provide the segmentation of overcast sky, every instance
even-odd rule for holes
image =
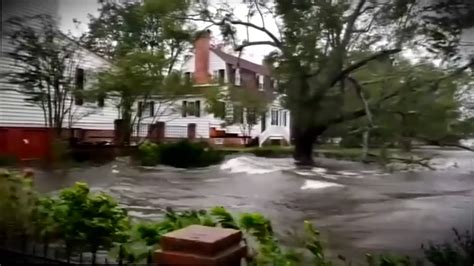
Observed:
[[[61,17],[61,27],[66,32],[70,31],[72,34],[77,35],[87,30],[88,14],[98,15],[98,10],[99,5],[96,0],[60,0],[59,13]],[[265,55],[272,51],[272,47],[268,46],[253,46],[245,49],[243,57],[260,64]],[[226,1],[232,5],[235,8],[234,13],[242,19],[245,19],[246,9],[245,5],[242,4],[242,0],[211,0],[212,2],[219,1]],[[463,42],[472,42],[472,45],[463,47],[473,54],[474,52],[474,28],[465,31],[463,35]],[[270,40],[266,36],[257,30],[249,30],[250,41],[261,40]],[[277,35],[277,28],[273,19],[265,19],[266,27]],[[238,38],[242,40],[247,38],[247,33],[245,28],[238,28]],[[211,27],[215,39],[218,43],[219,37],[219,29],[216,27]],[[83,23],[77,29],[73,22],[74,17]],[[257,15],[251,22],[258,24],[262,23]],[[198,27],[203,27],[206,25],[202,24]]]
[[[66,32],[70,32],[74,35],[78,36],[82,32],[87,31],[88,14],[98,15],[98,11],[99,5],[96,0],[60,0],[59,12],[61,19],[61,28]],[[242,57],[260,64],[265,55],[272,51],[272,48],[268,46],[249,47],[244,53]],[[234,13],[242,15],[246,14],[246,8],[244,4],[242,4],[242,0],[225,0],[236,8]],[[249,31],[250,40],[262,40],[262,34],[254,29]],[[212,27],[210,28],[213,33],[216,42],[220,40],[219,27]],[[245,39],[247,34],[245,30],[239,28],[238,35],[240,40]],[[83,23],[81,24],[78,30],[73,22],[74,17]],[[267,26],[271,31],[276,31],[276,26],[269,21]],[[206,25],[202,24],[198,27],[205,27]],[[254,22],[259,22],[259,20]]]

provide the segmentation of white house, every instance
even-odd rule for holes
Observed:
[[[0,155],[5,154],[12,155],[24,159],[33,159],[42,158],[50,151],[48,133],[45,129],[45,124],[43,112],[40,107],[25,102],[25,95],[16,91],[18,85],[13,85],[5,78],[0,78]],[[66,128],[71,127],[81,129],[82,137],[109,137],[113,135],[114,121],[118,116],[118,112],[113,104],[107,100],[99,99],[95,102],[84,102],[79,99],[74,99],[74,105],[71,112],[67,114],[63,126]],[[3,30],[8,29],[5,21],[14,16],[31,16],[43,14],[47,14],[58,20],[58,12],[59,0],[2,0],[2,20]],[[93,74],[112,65],[108,61],[77,45],[79,57],[75,71],[76,85],[80,84],[85,90],[91,85]],[[18,64],[6,54],[15,50],[2,30],[2,39],[0,69],[2,74],[13,71],[19,68]],[[34,21],[30,23],[33,28],[37,26]],[[73,41],[65,37],[65,41]]]
[[[228,84],[232,84],[244,90],[256,90],[264,97],[271,97],[271,103],[264,114],[258,114],[258,123],[252,128],[249,138],[258,139],[259,146],[268,140],[283,140],[290,144],[290,112],[281,105],[280,96],[276,91],[276,83],[267,67],[253,63],[224,52],[220,48],[212,46],[210,32],[206,31],[195,42],[194,53],[187,59],[182,70],[185,76],[192,79],[194,86],[202,87],[203,91],[207,87],[216,86],[216,81],[225,90]],[[152,103],[144,106],[139,102],[137,107],[140,111],[141,121],[135,133],[144,138],[149,134],[151,124],[160,121],[163,127],[161,137],[168,138],[186,138],[191,135],[196,138],[210,141],[215,144],[240,144],[244,143],[243,137],[248,136],[248,131],[242,131],[242,125],[246,123],[244,115],[238,115],[243,118],[233,124],[226,124],[224,120],[231,120],[236,114],[229,103],[225,103],[226,119],[220,118],[213,114],[206,111],[207,102],[204,95],[191,94],[174,101],[172,105],[158,106]],[[191,133],[188,126],[191,126]]]

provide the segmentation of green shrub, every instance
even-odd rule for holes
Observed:
[[[57,198],[49,197],[42,198],[35,213],[37,220],[43,229],[41,233],[45,237],[51,238],[64,241],[69,251],[73,250],[76,247],[87,248],[94,254],[99,249],[109,249],[114,242],[124,242],[127,238],[126,232],[129,230],[129,218],[126,211],[120,207],[116,201],[110,196],[104,193],[91,194],[88,186],[84,183],[76,183],[73,187],[67,188],[62,190]]]
[[[38,200],[38,196],[33,187],[32,179],[26,177],[22,174],[15,172],[1,171],[0,169],[0,240],[5,239],[1,235],[10,235],[17,232],[26,233],[34,233],[32,225],[34,218],[32,214]]]
[[[141,164],[145,166],[153,166],[158,164],[162,164],[180,168],[184,168],[203,167],[219,163],[224,159],[224,153],[216,150],[211,147],[205,142],[201,142],[195,143],[184,140],[179,142],[163,144],[158,145],[147,141],[140,145],[138,156]]]
[[[425,256],[429,262],[436,266],[443,266],[474,265],[474,238],[470,232],[462,234],[453,228],[455,239],[454,244],[445,243],[443,244],[433,244],[431,243],[427,246],[423,248]]]
[[[143,142],[138,148],[138,156],[142,166],[153,166],[159,164],[160,154],[159,147],[157,144],[147,141]]]
[[[211,165],[216,164],[222,161],[224,157],[222,153],[214,149],[205,143],[193,143],[186,140],[175,143],[165,144],[160,145],[159,149],[160,153],[160,162],[163,164],[175,167],[182,168],[203,167]]]

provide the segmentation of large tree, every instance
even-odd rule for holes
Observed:
[[[168,61],[168,69],[172,69],[186,50],[190,47],[190,40],[192,36],[192,28],[185,24],[177,18],[182,18],[188,13],[190,6],[188,1],[182,0],[171,1],[161,0],[145,0],[144,3],[137,3],[121,5],[111,1],[100,1],[99,16],[96,17],[89,15],[90,20],[88,24],[89,30],[81,39],[86,47],[109,59],[114,59],[122,57],[131,52],[138,51],[144,51],[163,54]]]
[[[114,61],[117,66],[101,76],[98,86],[99,91],[114,92],[122,121],[124,137],[124,142],[129,142],[132,127],[140,123],[143,117],[139,108],[134,108],[139,100],[141,106],[155,105],[156,111],[151,116],[153,122],[158,121],[160,115],[168,109],[182,92],[185,86],[189,87],[175,70],[186,52],[190,47],[193,34],[193,29],[176,18],[185,16],[189,10],[189,5],[188,1],[147,0],[141,3],[121,5],[106,1],[102,3],[98,17],[90,17],[89,32],[81,38],[81,42],[90,49]]]
[[[182,74],[176,71],[168,72],[163,69],[167,67],[167,60],[161,56],[145,52],[138,53],[136,52],[123,57],[117,60],[114,68],[100,74],[97,86],[98,91],[109,94],[114,102],[119,111],[121,122],[122,142],[125,144],[130,142],[130,138],[133,131],[133,127],[139,127],[144,118],[149,118],[148,122],[152,124],[159,121],[161,117],[175,111],[175,101],[182,95],[190,92],[191,85],[182,76]]]
[[[239,51],[255,45],[269,45],[275,50],[271,55],[276,76],[280,79],[281,87],[287,97],[286,102],[292,113],[293,134],[295,147],[295,159],[302,164],[312,164],[313,142],[332,126],[367,115],[369,110],[380,109],[385,102],[397,96],[399,91],[392,92],[384,91],[379,97],[365,101],[362,93],[356,93],[364,107],[348,108],[344,100],[348,92],[352,90],[364,91],[363,80],[358,79],[355,73],[372,61],[392,61],[390,57],[407,49],[414,51],[418,49],[447,52],[450,57],[450,48],[455,44],[457,32],[453,31],[441,36],[434,33],[446,30],[423,18],[426,14],[426,6],[422,6],[413,0],[386,1],[382,0],[359,0],[355,1],[343,0],[278,0],[272,1],[254,0],[248,2],[248,14],[245,19],[238,18],[228,7],[211,8],[210,6],[202,6],[199,13],[189,19],[204,21],[220,26],[226,39],[235,42],[235,49]],[[254,31],[261,39],[237,41],[236,34],[240,28]],[[268,19],[273,19],[277,29],[273,31],[268,28]]]
[[[417,141],[437,142],[442,145],[458,145],[457,141],[473,131],[466,126],[469,122],[469,117],[464,116],[461,108],[463,92],[462,88],[467,86],[471,80],[469,76],[458,69],[452,69],[435,66],[432,62],[422,61],[414,63],[399,56],[394,58],[394,62],[371,62],[363,69],[353,75],[357,80],[366,80],[361,84],[355,86],[364,85],[364,98],[368,101],[378,98],[386,93],[397,93],[396,97],[386,100],[381,108],[369,111],[372,118],[370,122],[366,116],[342,125],[344,133],[338,132],[344,136],[343,145],[359,145],[363,143],[363,136],[369,128],[371,135],[370,142],[374,145],[381,146],[389,144],[397,144],[402,150],[410,151],[412,142]],[[360,108],[357,92],[362,89],[355,88],[353,97],[346,99],[351,109]]]

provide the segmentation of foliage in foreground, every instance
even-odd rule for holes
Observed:
[[[180,168],[184,168],[203,167],[219,163],[223,160],[224,156],[220,151],[215,150],[206,143],[193,143],[185,140],[175,143],[161,144],[157,144],[146,141],[141,145],[139,147],[139,152],[138,156],[141,164],[147,166],[153,166],[158,164],[162,164]]]
[[[232,214],[223,207],[216,207],[209,210],[195,210],[179,212],[167,209],[163,218],[155,222],[143,222],[131,223],[126,211],[122,208],[109,196],[103,193],[93,194],[85,183],[78,183],[72,187],[64,189],[56,196],[47,196],[41,197],[32,189],[31,180],[19,174],[5,172],[0,174],[0,212],[10,214],[7,220],[0,218],[2,233],[13,232],[17,230],[36,229],[26,232],[35,236],[66,244],[69,252],[79,248],[84,251],[110,250],[109,257],[116,258],[119,254],[130,262],[140,263],[146,261],[149,250],[159,249],[160,238],[166,233],[195,224],[207,226],[238,229],[244,233],[244,240],[248,247],[247,265],[307,265],[326,266],[335,265],[325,255],[325,250],[319,233],[309,221],[304,223],[303,249],[296,251],[279,243],[270,220],[258,213],[243,213],[239,215]],[[456,240],[454,244],[430,244],[423,248],[426,261],[435,266],[471,266],[474,259],[474,240],[469,232],[461,234],[455,230]],[[419,261],[414,261],[407,257],[381,255],[367,257],[367,266],[407,266],[424,265]],[[349,266],[349,260],[344,259]]]
[[[117,202],[110,196],[104,193],[93,194],[86,183],[76,183],[73,187],[67,188],[62,190],[58,197],[43,197],[39,199],[34,215],[40,227],[40,233],[45,237],[58,239],[64,241],[69,251],[73,249],[86,247],[94,253],[101,249],[109,249],[113,243],[125,241],[127,236],[125,232],[130,228],[129,218],[125,209],[119,207]]]

